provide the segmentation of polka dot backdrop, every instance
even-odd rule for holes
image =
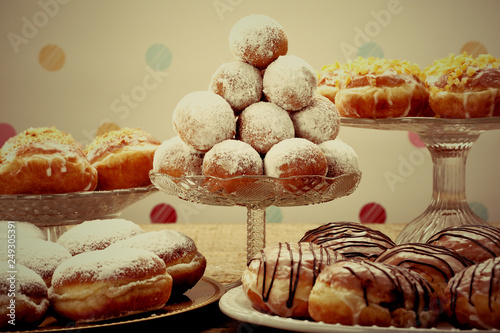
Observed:
[[[423,67],[435,59],[454,53],[467,52],[474,55],[491,52],[499,55],[497,36],[483,31],[500,31],[498,20],[482,18],[500,7],[492,1],[483,6],[473,6],[474,1],[452,2],[457,11],[480,10],[483,15],[468,16],[471,21],[465,33],[450,35],[425,33],[434,26],[422,27],[421,18],[433,11],[445,26],[456,26],[454,17],[448,16],[449,0],[430,8],[431,4],[421,5],[402,0],[397,2],[373,1],[337,6],[337,2],[312,1],[306,6],[286,2],[288,12],[300,12],[303,19],[298,22],[284,14],[281,7],[285,2],[265,3],[261,0],[253,2],[228,2],[224,11],[208,2],[200,2],[196,8],[186,4],[175,8],[148,1],[121,7],[123,18],[116,15],[118,6],[110,5],[94,8],[101,14],[90,22],[82,21],[78,13],[85,9],[90,12],[97,4],[83,2],[57,3],[57,12],[46,13],[48,7],[34,2],[29,7],[9,0],[0,4],[0,10],[9,9],[12,13],[2,26],[4,49],[9,51],[1,66],[14,75],[1,76],[3,87],[8,77],[17,77],[1,95],[6,107],[13,107],[13,114],[0,118],[0,144],[29,126],[55,126],[71,131],[79,141],[90,136],[79,126],[96,127],[94,134],[123,126],[139,127],[148,130],[163,140],[173,136],[170,120],[172,109],[185,93],[206,88],[211,73],[223,62],[234,60],[227,47],[229,30],[237,19],[263,10],[281,23],[289,33],[289,52],[301,56],[316,68],[335,61],[343,61],[356,56],[402,58],[418,62]],[[337,203],[319,205],[291,213],[285,208],[269,207],[266,212],[267,223],[279,223],[294,219],[291,214],[302,220],[321,210],[325,222],[335,215],[340,219],[357,220],[364,223],[387,223],[399,210],[392,193],[379,190],[387,187],[381,175],[392,168],[413,149],[427,149],[416,133],[408,132],[405,140],[387,140],[378,156],[388,156],[386,164],[373,162],[373,149],[366,146],[366,141],[374,141],[399,134],[341,128],[340,137],[353,146],[358,153],[363,174],[362,183],[355,193]],[[178,201],[159,193],[124,211],[125,216],[153,223],[185,223],[180,213]],[[117,97],[124,96],[124,91],[140,91],[134,84],[153,77],[164,86],[143,94],[139,104],[120,114],[106,106]],[[489,214],[494,205],[488,196],[482,200],[469,202],[471,209],[486,221],[493,216],[500,221],[500,211]],[[203,214],[192,214],[199,219],[218,219],[224,208],[207,206]],[[412,185],[420,182],[415,176],[404,180],[405,193],[412,193]],[[419,200],[421,205],[404,217],[409,221],[425,208],[425,200]],[[64,110],[73,106],[78,105],[72,116],[62,117]],[[314,39],[324,44],[318,47],[304,31],[314,31]],[[149,67],[148,78],[137,71],[145,66]],[[231,216],[230,220],[245,220],[244,213]],[[35,74],[34,65],[38,65],[44,72]],[[40,114],[28,114],[32,110],[46,110]],[[484,21],[495,26],[485,30]],[[428,160],[424,166],[430,170],[433,164]],[[76,89],[69,93],[62,84]],[[327,13],[337,12],[333,20]],[[117,31],[128,38],[118,38]],[[122,89],[124,80],[131,82]],[[43,88],[35,83],[45,82]],[[422,165],[414,173],[422,172]],[[189,31],[181,28],[191,26]]]

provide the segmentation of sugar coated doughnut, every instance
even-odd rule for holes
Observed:
[[[0,194],[46,194],[63,193],[94,190],[97,185],[98,175],[97,171],[86,158],[80,146],[70,134],[61,131],[53,127],[40,127],[36,128],[30,128],[7,140],[0,150]]]
[[[463,53],[457,56],[453,54],[447,57],[437,60],[431,65],[425,68],[426,82],[430,91],[429,101],[431,107],[438,116],[444,118],[471,118],[500,116],[500,60],[488,54],[482,54],[476,57]]]
[[[344,255],[347,259],[358,259],[374,261],[380,254],[396,245],[391,238],[379,231],[358,223],[345,221],[328,223],[307,231],[299,242],[310,242],[333,250]]]
[[[500,329],[500,257],[488,259],[481,263],[473,265],[458,273],[451,279],[445,292],[445,311],[450,322],[457,327],[464,329],[469,329],[473,328],[482,329]]]
[[[231,106],[236,114],[240,112],[248,106],[261,100],[262,94],[262,76],[260,70],[249,64],[239,61],[223,63],[212,76],[209,86],[209,90],[223,97]]]
[[[451,278],[457,273],[474,264],[474,263],[459,254],[453,250],[443,247],[434,245],[418,243],[410,243],[397,245],[381,253],[375,261],[377,262],[404,267],[417,273],[424,277],[433,288],[440,299],[443,299],[444,292]]]
[[[373,57],[367,58],[360,57],[343,64],[335,63],[324,68],[322,72],[329,71],[334,72],[327,81],[319,79],[324,84],[334,84],[336,91],[326,94],[335,95],[335,103],[341,116],[359,118],[383,118],[425,116],[429,115],[428,97],[429,93],[425,85],[425,76],[418,66],[407,61]],[[320,90],[319,93],[325,90]]]
[[[13,221],[0,221],[0,239],[8,239],[10,235],[15,234],[15,239],[26,238],[33,238],[46,240],[47,238],[43,231],[39,227],[34,224],[29,222]]]
[[[267,100],[276,104],[288,111],[297,111],[308,105],[311,101],[317,88],[318,80],[317,74],[314,70],[311,65],[301,58],[293,55],[281,56],[268,66],[263,77],[263,92]]]
[[[281,178],[286,178],[300,176],[325,176],[328,170],[328,165],[325,155],[317,145],[306,139],[300,138],[290,138],[282,141],[274,145],[265,156],[264,161],[264,171],[267,176]],[[289,179],[289,185],[301,187],[304,182],[300,179]]]
[[[280,56],[286,54],[288,50],[288,38],[282,26],[275,20],[265,15],[253,14],[241,19],[235,23],[230,31],[229,38],[229,46],[230,50],[235,57],[240,60],[248,63],[260,69],[266,68],[269,64]]]
[[[197,150],[205,152],[209,150],[215,144],[224,140],[233,138],[236,132],[236,118],[230,105],[222,96],[210,91],[195,91],[188,94],[181,99],[176,106],[172,115],[174,129],[178,133],[182,140]]]
[[[338,135],[340,128],[340,115],[335,105],[330,100],[323,96],[316,94],[308,105],[298,111],[289,113],[293,122],[296,136],[307,139],[317,144],[329,140],[334,140]]]
[[[118,249],[137,248],[147,250],[152,252],[159,256],[166,264],[166,270],[171,276],[173,280],[172,293],[177,295],[182,294],[193,287],[203,276],[206,266],[206,259],[198,250],[194,241],[186,235],[180,232],[172,230],[161,230],[148,232],[122,240],[110,245],[109,250]]]
[[[427,240],[428,244],[438,245],[452,249],[475,263],[479,263],[487,259],[500,256],[500,228],[488,225],[464,225],[462,226],[452,226],[439,231]]]
[[[349,145],[340,139],[338,138],[334,140],[325,141],[317,145],[321,148],[327,159],[328,164],[328,168],[327,177],[334,177],[349,173],[356,172],[360,171],[359,167],[359,163],[358,156],[354,149]]]
[[[344,258],[342,255],[311,243],[280,243],[273,246],[266,246],[259,254],[252,258],[242,276],[243,289],[253,306],[265,312],[285,317],[309,318],[308,307],[309,294],[319,274],[326,266]]]
[[[153,171],[167,174],[173,177],[177,177],[195,175],[201,175],[204,153],[198,151],[191,146],[187,144],[178,136],[173,137],[164,141],[155,152],[153,163]]]
[[[18,238],[20,239],[16,239],[16,264],[20,264],[32,270],[41,276],[47,287],[51,286],[52,275],[57,267],[65,260],[71,258],[71,253],[64,247],[54,242],[40,239]],[[0,247],[0,258],[8,258],[8,252],[7,247]]]
[[[295,137],[295,132],[293,123],[287,111],[273,103],[263,101],[251,105],[244,110],[240,115],[237,121],[237,138],[249,144],[261,154],[265,155],[273,145],[283,140]]]
[[[401,267],[368,261],[354,261],[344,260],[332,264],[326,267],[319,275],[309,297],[309,312],[314,320],[332,324],[391,327],[411,327],[428,328],[437,326],[439,314],[439,301],[433,289],[423,277],[416,273]]]
[[[111,244],[123,239],[139,234],[145,231],[132,221],[116,218],[118,219],[100,219],[85,221],[80,224],[74,226],[61,235],[56,242],[66,248],[73,256],[80,253],[97,250],[102,250],[106,248]]]
[[[16,264],[15,273],[10,270],[7,261],[0,261],[0,330],[8,329],[12,330],[27,329],[36,327],[45,319],[48,314],[49,308],[48,289],[43,280],[37,273],[21,264]]]
[[[154,154],[161,142],[148,133],[139,129],[124,128],[110,131],[96,137],[84,150],[87,157],[92,164],[98,171],[98,190],[112,190],[146,186],[151,184],[149,173],[152,168]]]
[[[57,315],[77,322],[90,322],[109,319],[159,309],[163,307],[170,297],[172,288],[172,278],[166,271],[165,263],[155,254],[147,250],[129,248],[125,249],[92,251],[79,254],[61,263],[54,273],[51,287],[49,291],[49,299],[53,308]]]

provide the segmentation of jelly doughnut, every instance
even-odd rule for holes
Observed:
[[[338,138],[334,140],[325,141],[317,145],[321,148],[327,159],[328,164],[328,168],[327,177],[334,177],[349,173],[360,172],[358,156],[354,149],[349,145],[340,139]]]
[[[173,177],[189,176],[194,175],[201,175],[204,153],[198,151],[191,146],[187,144],[178,136],[173,137],[164,141],[155,152],[153,163],[153,171],[167,174]]]

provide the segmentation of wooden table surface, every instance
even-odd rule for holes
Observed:
[[[246,265],[246,223],[187,223],[185,224],[145,224],[140,226],[146,231],[168,229],[177,230],[191,237],[197,245],[198,249],[207,259],[207,267],[204,275],[225,285],[238,280]],[[177,315],[129,325],[128,329],[135,331],[160,332],[170,332],[236,333],[283,332],[284,331],[262,326],[237,321],[224,315],[219,308],[217,301],[211,304],[198,309]],[[266,244],[272,244],[280,242],[297,242],[308,230],[318,227],[320,224],[308,223],[299,224],[293,223],[271,223],[266,225]],[[370,224],[369,227],[382,231],[394,240],[405,225],[401,224]],[[122,324],[118,326],[104,329],[103,332],[118,331],[122,332],[124,328]]]

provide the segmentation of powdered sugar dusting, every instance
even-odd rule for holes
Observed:
[[[34,224],[27,222],[23,222],[17,221],[11,223],[15,224],[16,231],[16,239],[25,238],[33,238],[46,240],[47,238],[41,229]],[[8,239],[8,229],[9,221],[0,221],[0,239]]]
[[[222,64],[213,75],[209,85],[209,90],[218,94],[224,98],[231,106],[235,112],[240,112],[248,106],[259,101],[262,95],[262,76],[259,70],[251,65],[240,61],[235,61]]]
[[[328,172],[327,176],[334,177],[347,173],[355,172],[359,171],[359,166],[358,157],[355,151],[352,147],[341,140],[337,138],[338,139],[326,141],[318,145],[324,152],[328,162]]]
[[[75,255],[79,253],[97,250],[101,250],[105,248],[119,240],[127,238],[137,234],[144,233],[144,230],[134,223],[134,222],[122,219],[99,219],[87,221],[73,227],[60,236],[56,242],[69,250],[72,255]]]
[[[295,132],[293,124],[288,113],[280,107],[270,102],[260,102],[250,106],[243,111],[238,121],[238,130],[237,134],[239,139],[249,144],[262,154],[266,154],[273,145],[281,141],[295,136]]]
[[[261,175],[263,172],[263,163],[261,158],[257,151],[250,145],[242,141],[236,140],[227,140],[215,145],[205,156],[203,164],[203,174],[214,176],[225,176],[227,177],[243,175]],[[215,170],[217,174],[212,174]]]
[[[195,149],[191,146],[185,143],[178,135],[163,142],[156,150],[153,161],[153,170],[156,172],[163,172],[167,173],[176,171],[176,174],[170,174],[174,176],[197,175],[201,174],[201,167],[203,159],[203,153]]]

